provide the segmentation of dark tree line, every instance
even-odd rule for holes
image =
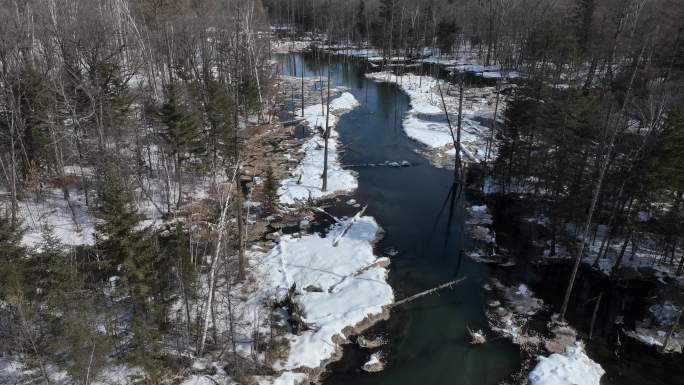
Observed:
[[[553,223],[554,233],[559,234],[567,223],[584,224],[592,198],[597,199],[591,232],[596,232],[598,223],[608,225],[608,244],[620,234],[624,243],[634,240],[643,232],[653,232],[662,236],[663,256],[672,262],[681,225],[682,182],[680,168],[682,153],[673,149],[680,147],[681,123],[684,50],[681,45],[682,30],[675,16],[663,17],[665,3],[652,3],[647,6],[636,2],[614,2],[612,7],[598,9],[593,1],[579,1],[572,19],[562,14],[540,25],[524,50],[529,73],[515,93],[506,111],[507,131],[493,172],[505,190],[525,189],[539,205],[541,213],[547,214]],[[643,212],[654,218],[646,221]],[[620,259],[613,268],[619,268]]]

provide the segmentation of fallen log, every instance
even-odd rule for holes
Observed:
[[[333,242],[333,247],[337,247],[340,241],[347,233],[351,227],[363,214],[368,206],[366,205],[351,219],[349,221],[347,225],[343,231]]]
[[[417,299],[422,297],[436,292],[443,289],[452,287],[461,282],[465,280],[468,277],[463,277],[458,279],[447,282],[438,286],[418,293],[408,297],[395,302],[391,306],[392,308],[405,303],[410,302]]]
[[[284,127],[286,127],[299,124],[305,120],[304,118],[297,118],[299,119],[294,119],[286,121],[281,121],[280,124]]]

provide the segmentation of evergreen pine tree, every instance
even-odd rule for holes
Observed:
[[[18,224],[13,224],[10,218],[4,215],[4,213],[0,213],[0,249],[3,251],[0,254],[0,266],[4,265],[5,268],[0,268],[0,285],[4,282],[8,282],[3,278],[3,273],[8,271],[7,269],[25,254],[25,250],[20,243],[23,233],[22,227]]]
[[[45,225],[41,230],[41,234],[43,239],[37,253],[32,256],[32,261],[30,268],[33,283],[44,296],[46,300],[60,296],[66,291],[69,286],[71,278],[71,268],[68,263],[67,258],[63,250],[63,246],[58,237],[55,235],[52,227]]]
[[[198,139],[199,135],[198,128],[198,123],[196,117],[187,106],[183,103],[178,84],[172,83],[166,88],[166,100],[159,112],[161,121],[164,125],[164,129],[161,134],[163,141],[163,146],[168,153],[173,157],[175,169],[177,188],[177,196],[176,207],[180,206],[182,199],[182,171],[184,163],[190,156],[201,148]]]
[[[265,171],[264,186],[264,195],[268,210],[272,210],[277,202],[278,198],[278,185],[277,181],[274,176],[272,168],[269,164]]]
[[[225,85],[213,80],[209,80],[207,87],[208,99],[206,109],[207,118],[210,128],[209,133],[210,151],[214,162],[218,161],[218,156],[228,157],[233,155],[234,148],[233,141],[235,136],[234,133],[233,120],[234,102],[227,92]]]
[[[132,362],[143,366],[154,365],[155,353],[158,349],[158,334],[159,308],[154,299],[158,268],[157,259],[159,255],[154,237],[144,230],[136,230],[141,217],[132,203],[130,191],[126,187],[125,180],[113,163],[107,163],[102,171],[103,183],[98,192],[98,202],[96,214],[100,221],[96,226],[96,248],[101,255],[100,259],[105,262],[103,267],[108,274],[118,275],[119,279],[114,292],[115,302],[120,306],[119,311],[130,315],[130,343],[128,347],[128,356]]]
[[[367,30],[366,32],[367,27],[365,7],[365,1],[361,0],[358,7],[357,11],[356,20],[356,31],[359,36],[359,40],[367,39]]]
[[[190,240],[181,223],[177,223],[173,232],[169,230],[168,234],[161,239],[162,251],[165,256],[163,258],[168,262],[163,264],[174,270],[169,270],[165,277],[168,282],[168,291],[174,291],[176,295],[167,294],[167,298],[179,301],[183,305],[178,310],[175,318],[182,321],[184,325],[184,334],[189,337],[192,336],[195,329],[194,321],[191,312],[191,304],[197,300],[197,282],[198,271],[190,253]]]

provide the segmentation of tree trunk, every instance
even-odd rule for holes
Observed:
[[[215,286],[215,280],[217,267],[221,254],[224,235],[226,228],[228,210],[230,206],[230,195],[231,191],[230,187],[224,198],[223,206],[217,227],[217,240],[215,250],[210,263],[209,270],[209,285],[203,319],[203,325],[197,355],[201,356],[204,352],[213,303]],[[231,188],[237,177],[237,173],[239,168],[239,164],[236,165],[230,186]]]
[[[614,265],[611,270],[610,276],[613,277],[621,266],[627,246],[631,239],[633,232],[633,230],[631,226],[629,226],[628,234],[626,236],[625,241],[624,241],[619,254],[616,260]]]
[[[603,294],[603,292],[601,292],[598,297],[593,311],[591,320],[590,324],[589,335],[588,339],[591,340],[593,336],[593,332],[598,312],[602,298]]]
[[[667,335],[663,344],[662,351],[663,352],[667,352],[669,341],[672,337],[672,336],[679,325],[680,320],[683,312],[684,312],[684,308],[679,311],[679,312]]]
[[[246,277],[246,267],[247,263],[245,253],[245,231],[244,226],[242,194],[239,175],[235,180],[236,186],[236,193],[235,191],[237,210],[238,241],[238,280],[243,281]]]
[[[327,86],[326,112],[326,119],[324,135],[324,164],[322,178],[322,190],[323,192],[327,191],[327,182],[328,160],[328,144],[330,133],[329,121],[330,107],[330,71],[328,71]]]
[[[492,126],[491,128],[490,135],[487,142],[484,162],[486,163],[488,162],[492,147],[497,125],[497,114],[499,105],[500,97],[499,86],[501,82],[497,81],[496,92],[495,106],[493,116]]]
[[[302,59],[301,70],[301,101],[302,117],[304,117],[305,101],[304,79],[304,64]]]
[[[609,161],[612,155],[613,148],[618,132],[618,127],[616,126],[612,133],[610,141],[607,147],[606,159],[600,169],[598,178],[596,182],[587,218],[584,227],[581,239],[581,243],[577,254],[575,260],[560,312],[560,321],[564,320],[567,309],[579,266],[581,262],[589,233],[597,201],[599,197],[603,182],[608,166]],[[642,46],[641,52],[634,67],[624,100],[623,101],[620,113],[618,117],[624,116],[624,112],[630,95],[645,46]]]

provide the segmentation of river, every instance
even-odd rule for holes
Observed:
[[[416,151],[418,144],[406,137],[401,128],[402,116],[409,107],[409,98],[394,85],[377,83],[366,79],[360,66],[334,57],[320,66],[311,53],[280,57],[284,74],[301,76],[302,67],[306,77],[330,73],[332,86],[344,85],[360,101],[360,106],[340,119],[337,129],[345,149],[341,163],[352,165],[404,160],[411,163],[411,167],[353,167],[358,174],[359,188],[349,197],[345,197],[331,209],[335,214],[348,215],[357,210],[342,202],[352,197],[363,205],[368,205],[367,214],[374,216],[384,231],[384,236],[376,247],[376,254],[391,256],[389,281],[399,299],[458,277],[467,277],[466,281],[453,289],[420,299],[393,310],[390,319],[375,326],[368,333],[382,336],[389,342],[380,349],[386,358],[386,369],[375,374],[359,370],[371,352],[353,343],[345,346],[343,359],[330,365],[324,383],[329,385],[346,384],[421,384],[498,384],[520,368],[519,349],[506,339],[498,338],[489,329],[484,313],[486,293],[483,287],[490,278],[489,268],[459,255],[459,249],[470,244],[468,236],[460,233],[464,220],[463,205],[450,199],[453,171],[434,167]],[[471,345],[467,327],[474,330],[481,329],[491,338],[485,345]]]

